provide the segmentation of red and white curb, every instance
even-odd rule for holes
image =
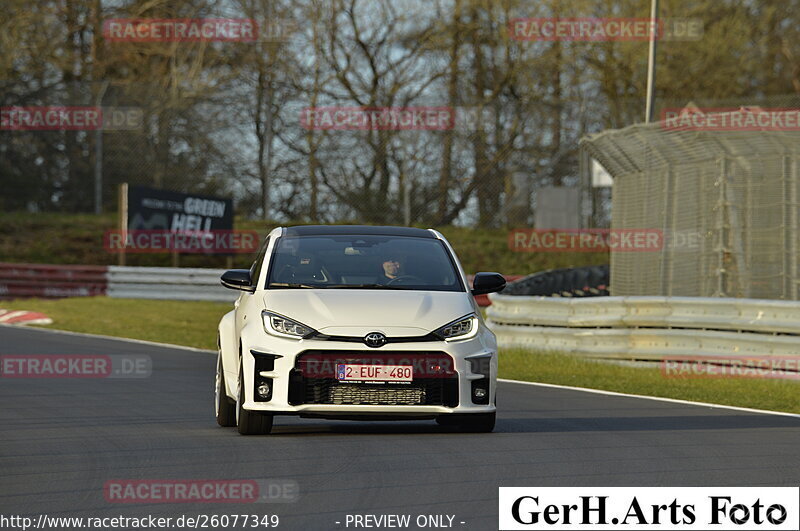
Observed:
[[[29,311],[12,311],[0,309],[0,323],[20,325],[37,324],[45,325],[53,323],[52,319],[42,313]]]

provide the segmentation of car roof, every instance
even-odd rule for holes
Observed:
[[[432,239],[437,239],[436,234],[431,230],[410,227],[388,226],[350,225],[307,225],[303,226],[299,226],[285,227],[283,236],[303,236],[326,235],[374,235],[414,237]]]

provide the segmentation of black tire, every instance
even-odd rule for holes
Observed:
[[[236,423],[239,433],[243,435],[259,435],[271,433],[273,422],[273,415],[271,414],[248,410],[243,408],[244,399],[243,370],[241,362],[240,363],[238,392],[237,395],[238,399],[235,405],[236,411]]]
[[[218,425],[224,427],[232,427],[236,426],[236,414],[235,410],[236,404],[234,400],[230,399],[227,395],[221,356],[220,352],[218,359],[215,382],[215,414]]]
[[[454,430],[459,432],[472,433],[488,433],[493,431],[496,419],[496,411],[489,413],[453,414],[440,415],[436,418],[436,422],[440,425]]]
[[[552,296],[570,296],[566,293],[568,289],[568,282],[567,275],[570,269],[560,269],[552,272],[551,273],[553,277],[553,282],[551,289]]]

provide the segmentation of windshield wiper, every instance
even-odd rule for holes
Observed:
[[[295,288],[314,289],[320,287],[324,286],[316,286],[307,284],[295,283],[276,283],[274,282],[269,284],[269,288],[275,287]]]

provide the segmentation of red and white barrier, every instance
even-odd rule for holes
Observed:
[[[55,265],[0,263],[0,299],[27,298],[35,297],[40,298],[55,298],[106,295],[108,266]]]

